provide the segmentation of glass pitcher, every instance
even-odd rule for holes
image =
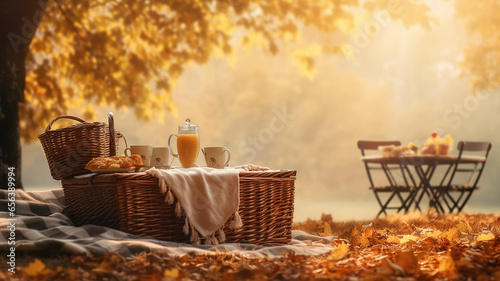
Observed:
[[[168,141],[168,145],[171,155],[175,157],[179,158],[183,168],[189,168],[196,162],[200,146],[198,129],[197,125],[190,124],[190,119],[188,118],[185,125],[180,125],[178,129],[178,134],[170,134]],[[174,153],[171,147],[170,141],[174,135],[177,139],[177,153]]]

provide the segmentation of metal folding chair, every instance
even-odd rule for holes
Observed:
[[[449,167],[439,186],[432,186],[433,192],[439,196],[438,199],[442,200],[451,214],[457,209],[457,213],[461,212],[469,200],[475,190],[479,188],[478,183],[486,163],[490,151],[492,146],[490,142],[480,142],[460,141],[457,146],[458,152],[457,162]]]
[[[383,214],[387,215],[387,210],[391,209],[395,209],[398,213],[403,210],[407,213],[416,195],[416,183],[407,166],[402,164],[378,164],[364,162],[370,184],[370,188],[374,193],[375,197],[381,208],[377,215],[377,217]],[[377,151],[379,146],[386,146],[388,145],[401,146],[401,141],[368,141],[360,140],[357,144],[362,156],[367,156],[368,151]]]

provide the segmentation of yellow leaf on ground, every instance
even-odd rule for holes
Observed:
[[[324,225],[324,232],[318,234],[321,236],[331,236],[333,235],[331,227],[329,223],[327,222],[325,222]]]
[[[29,263],[28,267],[25,268],[24,271],[26,274],[33,277],[43,273],[45,268],[45,264],[37,258],[34,261]]]
[[[420,238],[419,237],[411,235],[402,235],[404,236],[400,239],[400,243],[402,244],[406,243],[410,241],[416,241]]]
[[[396,236],[390,235],[389,235],[387,239],[387,243],[400,243],[400,238]]]
[[[461,231],[467,233],[471,233],[472,231],[472,229],[470,225],[467,221],[460,221],[457,225],[456,227]]]
[[[495,235],[492,233],[490,232],[486,234],[480,234],[477,238],[478,243],[480,241],[488,241],[494,239],[495,239]]]
[[[443,233],[439,230],[436,230],[434,231],[427,232],[422,236],[426,237],[430,237],[437,238]]]
[[[445,231],[446,237],[449,241],[455,241],[457,239],[458,235],[458,233],[459,229],[456,227],[454,227],[450,229],[446,232]]]
[[[179,270],[177,268],[174,268],[170,269],[166,269],[164,272],[164,277],[177,278],[179,277]]]
[[[349,251],[349,247],[345,242],[341,242],[343,243],[339,245],[334,249],[332,250],[328,256],[328,259],[331,260],[337,260],[341,259],[346,256]]]

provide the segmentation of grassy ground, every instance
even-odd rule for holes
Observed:
[[[370,221],[336,222],[328,215],[324,215],[319,219],[296,223],[293,228],[324,236],[336,236],[332,243],[337,247],[328,254],[313,257],[296,255],[291,253],[279,258],[249,259],[227,253],[220,253],[197,256],[187,255],[175,258],[171,258],[159,252],[143,253],[132,260],[126,260],[119,255],[109,254],[97,257],[89,256],[60,256],[56,254],[42,254],[19,256],[15,275],[7,272],[5,255],[0,256],[0,280],[364,280],[368,281],[383,280],[500,280],[500,215],[463,214],[446,216],[411,214],[403,216],[396,215]],[[309,243],[320,243],[315,240]]]

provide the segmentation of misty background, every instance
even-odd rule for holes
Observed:
[[[172,94],[174,102],[178,109],[177,117],[171,114],[162,122],[155,120],[148,122],[137,120],[132,110],[116,110],[112,108],[100,108],[97,120],[86,120],[107,122],[106,114],[110,111],[114,112],[116,128],[127,138],[128,144],[150,144],[154,146],[167,146],[168,137],[188,118],[199,127],[201,146],[226,146],[232,150],[231,166],[250,163],[277,169],[294,169],[298,171],[295,187],[295,221],[302,221],[308,218],[319,218],[322,213],[331,214],[335,220],[372,219],[379,209],[368,182],[356,143],[360,139],[383,140],[399,140],[404,144],[411,142],[422,145],[432,132],[436,131],[442,136],[449,133],[455,141],[452,153],[456,153],[456,144],[461,140],[492,142],[493,147],[480,183],[481,188],[470,199],[465,212],[500,213],[499,162],[500,142],[498,130],[500,121],[500,91],[484,92],[477,96],[473,96],[467,78],[461,78],[458,62],[468,39],[460,21],[454,19],[452,5],[446,3],[434,8],[440,22],[429,31],[418,27],[407,29],[399,22],[389,21],[358,50],[357,57],[320,55],[317,60],[314,78],[305,77],[284,52],[274,56],[266,55],[257,50],[250,52],[242,49],[237,51],[235,64],[224,58],[213,58],[206,66],[194,65],[183,74]],[[23,146],[23,183],[26,190],[37,190],[61,188],[60,182],[52,179],[39,140]],[[197,163],[205,166],[204,156],[199,155]],[[344,43],[355,45],[353,37]],[[77,110],[69,115],[82,116]],[[325,36],[310,32],[307,36]],[[363,22],[358,32],[363,32]],[[120,143],[121,153],[125,143]],[[172,165],[180,165],[177,159]]]

